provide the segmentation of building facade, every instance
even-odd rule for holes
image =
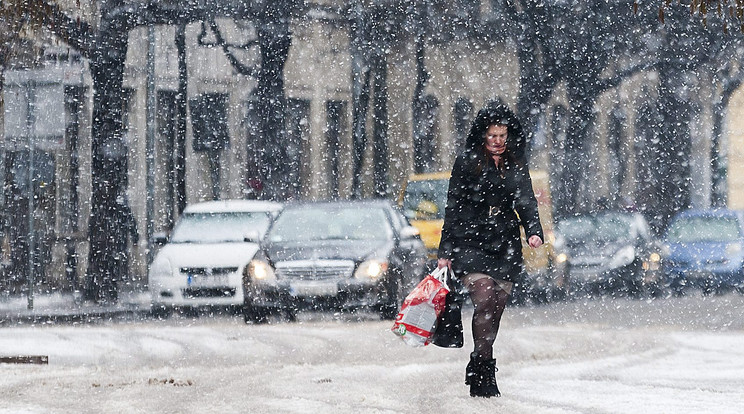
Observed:
[[[87,225],[91,188],[90,129],[93,103],[88,63],[61,41],[42,36],[45,51],[36,67],[6,72],[5,95],[25,72],[62,74],[54,83],[63,91],[50,107],[61,108],[63,133],[53,145],[35,144],[32,158],[44,185],[31,191],[24,185],[30,152],[12,132],[11,118],[6,97],[2,151],[4,191],[3,279],[7,290],[17,291],[28,275],[28,234],[34,234],[38,280],[49,288],[78,289],[85,274],[88,254]],[[387,164],[388,196],[394,198],[411,172],[448,170],[477,110],[488,100],[499,97],[514,107],[519,93],[519,62],[513,41],[505,39],[495,42],[467,36],[453,36],[449,41],[426,44],[423,63],[430,76],[423,91],[424,131],[414,131],[413,103],[416,91],[418,63],[413,32],[398,33],[384,51],[387,86]],[[296,178],[300,199],[345,199],[353,196],[353,95],[351,35],[348,18],[338,12],[346,2],[327,0],[314,3],[318,8],[291,21],[292,42],[284,73],[287,109],[288,156],[297,160]],[[177,218],[173,171],[179,73],[175,26],[138,27],[130,32],[125,72],[124,129],[128,171],[127,196],[140,239],[131,239],[131,274],[125,282],[133,288],[145,288],[148,257],[148,221],[153,233],[168,232]],[[208,25],[193,23],[186,26],[187,110],[186,137],[186,203],[209,200],[257,197],[253,179],[256,166],[256,78],[238,74]],[[652,72],[644,72],[600,97],[587,174],[595,178],[588,180],[581,199],[591,204],[597,197],[615,194],[635,198],[643,138],[639,120],[656,82]],[[567,109],[565,91],[558,87],[534,135],[531,168],[556,172]],[[251,22],[217,18],[216,23],[242,65],[261,65],[256,49],[236,47],[255,38],[255,28]],[[709,118],[703,110],[696,119],[695,157],[692,162],[696,174],[709,175],[709,165],[701,156],[710,145]],[[375,195],[373,144],[364,153],[361,177],[362,197]],[[742,146],[735,132],[744,127],[731,126],[729,187],[738,189],[734,171]],[[482,1],[470,17],[481,19],[497,18],[491,1]],[[709,188],[696,188],[694,203],[703,206]],[[34,201],[32,220],[28,220],[29,193]],[[733,206],[744,203],[733,192],[729,197]],[[367,131],[373,131],[373,113],[369,110]],[[732,110],[742,107],[741,98],[732,102]],[[147,194],[152,194],[153,209],[148,209]],[[82,15],[95,15],[93,7]]]

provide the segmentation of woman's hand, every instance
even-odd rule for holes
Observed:
[[[441,258],[439,258],[437,262],[437,267],[440,269],[444,267],[446,267],[450,269],[451,271],[451,266],[452,262],[451,259]]]
[[[537,235],[533,235],[529,237],[528,242],[529,246],[533,248],[537,248],[543,244],[543,243],[542,239],[538,236]]]

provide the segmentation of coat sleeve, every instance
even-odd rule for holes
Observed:
[[[527,238],[533,235],[538,235],[544,242],[544,237],[542,227],[539,218],[537,202],[535,197],[529,172],[526,166],[518,169],[517,179],[518,184],[517,193],[515,199],[515,207],[520,219],[520,223],[524,229]]]
[[[462,231],[462,221],[463,211],[468,201],[468,188],[467,175],[464,158],[458,157],[455,162],[451,174],[447,196],[447,204],[445,210],[445,217],[439,246],[438,257],[441,258],[452,259],[454,243],[453,242],[454,236]]]

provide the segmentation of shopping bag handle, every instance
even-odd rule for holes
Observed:
[[[444,267],[438,268],[429,274],[432,276],[432,277],[440,281],[447,290],[449,291],[451,290],[447,282],[448,278],[447,276],[448,272],[448,268],[449,267],[445,266]]]

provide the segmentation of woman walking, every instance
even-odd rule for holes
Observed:
[[[500,396],[495,377],[496,368],[493,356],[493,346],[508,298],[522,271],[522,256],[519,226],[523,226],[531,248],[538,248],[544,241],[528,168],[524,155],[525,139],[519,122],[513,112],[501,101],[492,101],[477,113],[464,147],[458,155],[452,170],[438,262],[439,267],[449,266],[466,289],[474,306],[472,325],[474,349],[466,369],[466,384],[470,385],[470,395],[482,397]]]

